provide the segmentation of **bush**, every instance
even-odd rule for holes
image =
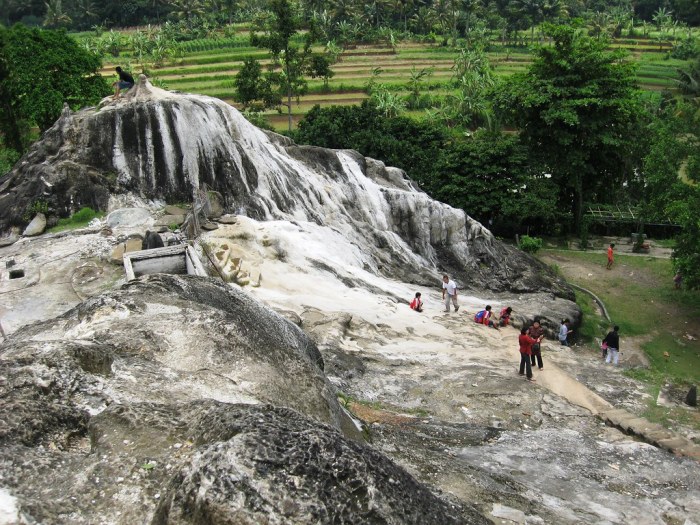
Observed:
[[[524,251],[528,253],[534,254],[542,248],[543,243],[541,238],[531,237],[527,235],[523,235],[520,239],[519,248]]]
[[[688,38],[678,42],[674,43],[670,55],[671,58],[683,60],[688,60],[697,56],[700,52],[700,46],[695,39]]]

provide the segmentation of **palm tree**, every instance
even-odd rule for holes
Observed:
[[[197,16],[202,16],[205,12],[203,5],[199,0],[171,0],[170,5],[172,9],[171,16],[178,20],[183,20],[188,21]]]
[[[530,20],[531,36],[531,41],[534,41],[534,34],[535,26],[542,21],[544,0],[517,0],[516,3],[518,10],[526,16]]]
[[[431,8],[424,6],[420,6],[416,11],[411,18],[411,26],[413,31],[418,34],[426,34],[431,31],[436,19],[435,16],[435,12]]]
[[[332,0],[331,5],[332,13],[334,22],[339,23],[344,21],[349,23],[357,17],[358,13],[358,7],[354,2],[354,0]]]
[[[65,27],[71,24],[72,20],[63,9],[62,2],[61,0],[50,0],[45,2],[46,10],[44,17],[43,26],[50,28],[54,28]]]
[[[85,28],[91,27],[90,26],[91,21],[97,18],[98,14],[96,6],[91,0],[76,0],[76,10],[81,13],[80,20],[80,25]]]
[[[671,21],[672,11],[668,10],[664,7],[660,7],[654,14],[652,18],[656,25],[658,30],[660,30],[666,26],[669,22],[670,19]]]

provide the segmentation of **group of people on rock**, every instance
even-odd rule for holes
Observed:
[[[519,339],[519,344],[521,357],[519,374],[526,376],[528,380],[533,381],[532,367],[537,365],[539,370],[543,370],[543,363],[541,351],[541,342],[544,337],[544,329],[541,325],[539,319],[535,319],[530,325],[522,327]],[[509,306],[505,307],[500,311],[498,319],[494,320],[491,306],[487,304],[484,309],[477,312],[473,317],[474,322],[498,329],[509,324],[513,309]],[[615,326],[613,330],[606,335],[601,347],[607,363],[618,364],[619,338],[618,332],[619,327]],[[447,275],[443,275],[442,284],[442,297],[445,312],[450,312],[450,304],[458,313],[457,284]],[[568,318],[561,321],[558,337],[561,346],[569,346],[568,337],[574,331],[570,329],[570,321]],[[410,304],[410,308],[418,312],[423,312],[423,303],[420,292],[417,292]]]

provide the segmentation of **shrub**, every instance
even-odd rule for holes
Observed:
[[[520,249],[528,253],[535,253],[541,249],[543,243],[541,238],[535,237],[531,237],[527,235],[523,235],[520,239],[520,243],[519,245]]]

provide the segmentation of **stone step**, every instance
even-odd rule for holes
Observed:
[[[689,440],[655,423],[652,423],[647,420],[630,413],[624,409],[613,409],[597,415],[605,422],[605,423],[618,428],[627,434],[636,436],[653,445],[675,454],[700,460],[700,447]]]

